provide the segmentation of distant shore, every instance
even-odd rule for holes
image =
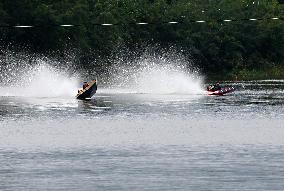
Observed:
[[[230,80],[234,81],[253,80],[258,80],[277,79],[284,79],[284,66],[272,66],[274,67],[270,67],[263,69],[244,69],[236,71],[222,75],[209,74],[208,76],[208,80]]]

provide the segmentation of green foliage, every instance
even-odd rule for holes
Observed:
[[[174,45],[184,50],[189,59],[193,58],[202,70],[210,76],[249,76],[245,73],[258,73],[262,72],[267,74],[282,76],[276,72],[265,72],[265,70],[275,70],[275,68],[283,68],[284,58],[284,22],[280,20],[249,21],[242,19],[284,17],[284,6],[278,4],[277,0],[264,0],[260,1],[246,0],[239,1],[233,0],[134,0],[15,0],[1,0],[0,5],[0,25],[29,25],[42,26],[28,29],[1,28],[1,40],[7,43],[12,43],[29,46],[37,51],[43,52],[51,50],[64,50],[68,47],[74,47],[85,52],[93,50],[106,57],[113,51],[122,45],[130,49],[135,49],[137,45],[153,43],[166,47]],[[77,27],[54,27],[63,24],[81,25]],[[97,23],[112,23],[118,25],[110,26],[93,25]],[[136,25],[137,22],[153,23],[149,25]],[[206,20],[206,23],[194,23],[195,20]],[[169,21],[177,21],[181,24],[168,24]],[[224,19],[237,20],[232,22],[223,22]]]

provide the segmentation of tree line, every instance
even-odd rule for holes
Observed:
[[[159,44],[162,48],[174,46],[183,51],[186,56],[194,61],[204,73],[217,78],[221,76],[230,77],[247,77],[254,72],[255,77],[264,75],[268,76],[284,77],[284,24],[283,19],[270,19],[284,17],[284,5],[280,5],[277,0],[164,0],[44,0],[0,0],[0,17],[1,33],[0,39],[1,45],[27,46],[33,51],[39,52],[54,51],[63,51],[70,47],[78,49],[82,54],[81,64],[88,64],[86,60],[94,54],[98,57],[106,58],[120,47],[124,47],[131,51],[142,51],[141,46],[148,44]],[[19,28],[11,27],[19,25],[36,26],[32,28]],[[103,23],[116,24],[111,26],[102,26]],[[63,27],[59,25],[75,25],[72,27]],[[148,23],[147,25],[137,24],[138,23]]]

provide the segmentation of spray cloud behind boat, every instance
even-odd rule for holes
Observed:
[[[10,96],[33,97],[69,97],[73,96],[76,92],[77,87],[79,83],[79,76],[72,66],[72,62],[67,62],[63,65],[60,61],[53,58],[40,55],[25,53],[19,53],[5,50],[1,56],[0,61],[1,61],[0,68],[1,73],[0,76],[0,96]]]
[[[82,82],[92,79],[98,79],[98,92],[107,93],[135,93],[158,94],[200,94],[202,91],[202,77],[199,73],[198,69],[194,67],[192,61],[186,59],[180,54],[175,51],[160,51],[156,49],[148,49],[141,55],[137,56],[137,52],[133,52],[127,51],[127,54],[117,54],[109,61],[113,63],[105,69],[108,73],[98,73],[96,66],[85,69],[79,69],[78,64],[73,60],[76,55],[69,55],[69,59],[57,59],[51,56],[45,56],[33,54],[12,52],[7,50],[2,52],[0,70],[1,70],[0,81],[1,95],[6,96],[47,97],[74,97],[78,89],[82,84]]]
[[[114,57],[111,61],[113,64],[108,69],[109,75],[104,76],[100,76],[99,86],[104,86],[103,92],[110,93],[133,93],[156,94],[202,94],[203,78],[200,74],[199,69],[195,67],[193,61],[188,59],[173,48],[169,50],[164,50],[156,46],[148,47],[142,52],[130,51],[116,53]]]

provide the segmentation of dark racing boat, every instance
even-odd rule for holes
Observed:
[[[216,90],[217,89],[213,89],[207,88],[207,94],[210,95],[217,95],[221,96],[228,93],[232,92],[236,90],[236,88],[232,86],[227,86],[225,87],[221,87]]]
[[[94,80],[88,83],[86,81],[83,86],[83,89],[78,90],[78,94],[76,96],[77,99],[84,100],[90,98],[96,93],[97,89],[97,85],[96,80]]]

